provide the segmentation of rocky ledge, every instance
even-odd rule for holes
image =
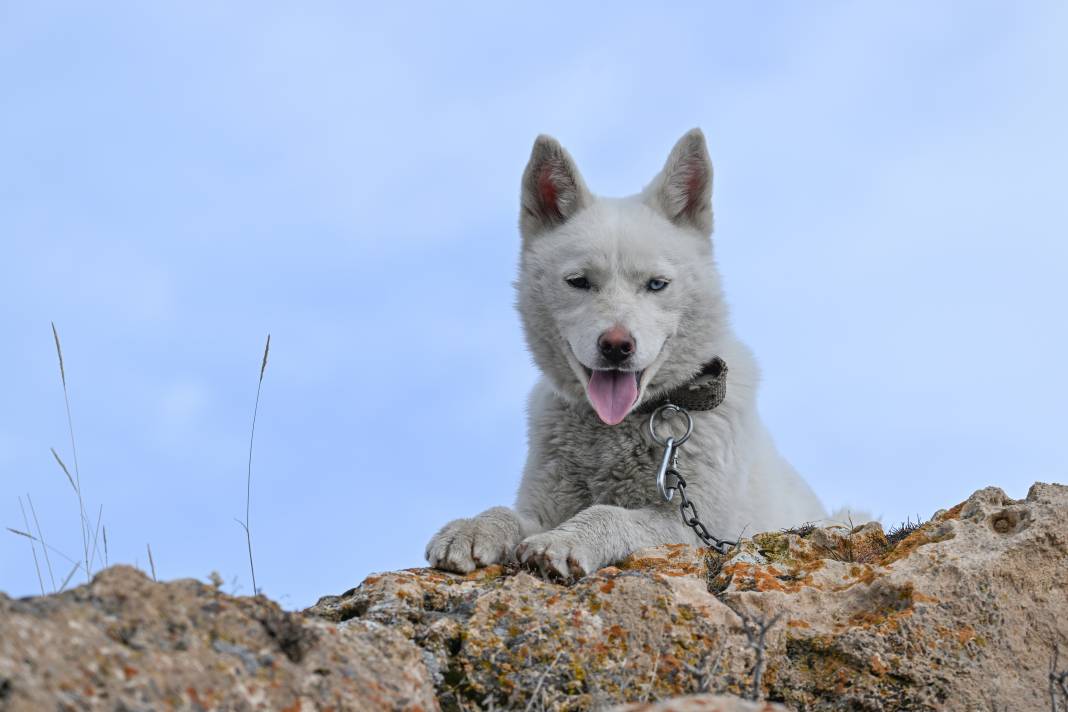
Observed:
[[[1068,710],[1068,579],[1068,486],[1035,484],[1024,500],[1011,500],[998,488],[983,489],[914,530],[885,533],[876,523],[758,534],[725,557],[682,545],[646,550],[569,586],[544,581],[525,572],[491,567],[463,577],[419,568],[376,575],[339,596],[326,596],[304,613],[287,613],[263,597],[231,597],[199,581],[153,582],[134,569],[119,566],[102,572],[87,586],[49,597],[13,600],[0,596],[0,710],[72,709],[309,710],[446,709],[583,710],[587,709],[666,710]]]

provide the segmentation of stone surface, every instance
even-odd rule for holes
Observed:
[[[706,692],[752,696],[757,652],[746,630],[756,639],[761,622],[776,621],[766,632],[760,696],[798,710],[1050,710],[1048,678],[1054,640],[1068,641],[1068,486],[1035,484],[1025,500],[1013,501],[997,488],[986,488],[904,537],[887,537],[879,526],[812,528],[756,535],[731,556],[721,558],[684,545],[647,550],[569,586],[547,583],[526,573],[493,567],[462,576],[422,569],[376,575],[341,596],[325,597],[308,612],[333,621],[364,620],[390,627],[421,647],[444,709],[500,708],[578,710]]]
[[[758,534],[725,557],[682,545],[645,550],[568,586],[546,582],[525,572],[492,567],[463,576],[419,568],[370,576],[356,589],[322,599],[305,613],[287,613],[264,597],[233,597],[193,580],[157,584],[127,566],[105,570],[88,585],[54,596],[13,600],[0,595],[0,711],[47,710],[588,710],[769,710],[1050,710],[1053,645],[1061,644],[1060,671],[1068,667],[1068,486],[1036,484],[1024,500],[1013,501],[997,488],[984,489],[911,532],[885,534],[877,524]]]
[[[45,710],[366,710],[389,709],[434,710],[438,708],[420,650],[399,634],[367,620],[339,626],[285,611],[263,597],[234,598],[193,580],[159,584],[130,567],[114,567],[98,574],[90,585],[50,597],[13,600],[0,595],[0,710],[15,712]]]
[[[611,708],[610,712],[789,712],[788,708],[775,703],[750,701],[727,695],[718,695],[704,694],[680,697],[658,702],[625,704]]]

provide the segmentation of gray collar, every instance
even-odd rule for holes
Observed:
[[[649,413],[661,406],[670,403],[690,411],[711,411],[722,403],[726,394],[727,364],[717,356],[703,365],[701,370],[692,380],[673,389],[661,396],[642,405],[636,412],[641,413]]]

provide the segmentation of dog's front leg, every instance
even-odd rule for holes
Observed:
[[[537,568],[544,577],[572,580],[582,577],[607,565],[621,560],[639,548],[664,544],[690,542],[694,541],[694,536],[684,525],[675,507],[655,507],[631,509],[610,505],[594,505],[584,510],[554,529],[527,537],[515,551],[520,563],[530,568]]]
[[[459,573],[467,573],[477,568],[497,563],[507,563],[514,560],[515,547],[526,535],[541,528],[525,520],[517,512],[502,506],[491,508],[472,518],[458,519],[446,524],[430,541],[426,549],[426,558],[432,567]]]

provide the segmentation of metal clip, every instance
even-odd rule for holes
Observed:
[[[668,474],[677,475],[676,465],[677,457],[677,446],[673,437],[668,437],[664,444],[665,446],[663,458],[657,473],[657,486],[660,493],[665,501],[670,502],[672,499],[676,490],[674,483],[670,486],[667,485]]]

